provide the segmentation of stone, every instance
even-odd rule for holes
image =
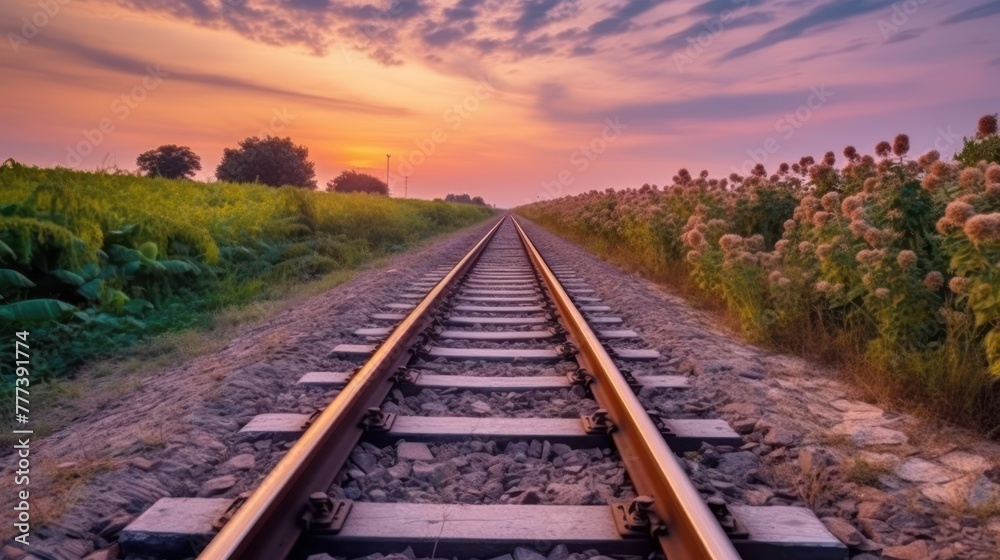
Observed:
[[[326,553],[320,553],[318,554],[314,554],[307,557],[307,560],[335,560],[335,558]]]
[[[116,543],[108,548],[106,548],[92,552],[83,558],[82,560],[116,560],[120,555],[120,546]]]
[[[866,412],[874,414],[882,414],[882,409],[872,405],[858,401],[849,401],[845,399],[839,399],[829,403],[832,407],[842,412]]]
[[[482,401],[474,401],[469,405],[471,410],[477,414],[488,414],[492,412],[490,405]]]
[[[434,456],[426,444],[418,442],[400,442],[397,447],[397,456],[400,460],[417,461],[434,461]]]
[[[5,545],[2,550],[3,550],[4,556],[10,560],[20,560],[26,556],[27,552],[20,548],[15,547],[10,545]]]
[[[248,470],[252,469],[256,464],[256,460],[253,454],[246,453],[234,456],[221,465],[219,468],[225,472],[232,472]]]
[[[750,416],[750,418],[743,418],[734,420],[730,422],[732,429],[742,435],[752,433],[758,420]]]
[[[454,464],[448,462],[431,464],[420,462],[415,462],[412,467],[412,474],[414,478],[421,479],[436,485],[439,484],[457,474],[458,471]]]
[[[90,532],[98,534],[102,538],[108,540],[116,540],[119,534],[132,520],[132,516],[124,512],[118,512],[101,518],[91,527]]]
[[[91,553],[94,549],[94,543],[89,539],[77,539],[66,539],[50,550],[53,558],[82,558]],[[32,554],[27,557],[26,560],[34,560],[39,557]]]
[[[514,550],[513,557],[514,560],[547,560],[545,556],[533,550],[523,547],[518,547]]]
[[[567,547],[563,544],[559,544],[554,547],[549,553],[546,560],[566,560],[569,556],[569,551]]]
[[[840,424],[831,429],[831,433],[846,435],[850,437],[855,445],[859,447],[864,447],[880,445],[901,445],[907,443],[908,439],[906,435],[901,432],[878,426],[870,426],[847,422]]]
[[[990,468],[990,462],[982,456],[960,451],[954,451],[938,458],[939,462],[952,469],[969,473],[980,473]]]
[[[562,456],[573,450],[569,445],[558,443],[551,445],[552,452],[557,456]]]
[[[404,479],[409,477],[411,472],[411,467],[409,463],[404,461],[398,463],[387,469],[388,473],[395,479]]]
[[[464,484],[470,488],[478,489],[483,487],[488,482],[488,473],[481,471],[473,472],[462,475],[462,480]]]
[[[790,430],[780,427],[775,427],[768,431],[764,438],[764,444],[774,447],[786,447],[795,443],[797,437],[795,433]]]
[[[366,451],[376,456],[377,457],[381,457],[382,453],[382,449],[368,442],[362,441],[359,445]]]
[[[426,402],[420,405],[420,407],[423,412],[432,413],[447,413],[449,410],[447,405],[441,403],[435,402]]]
[[[926,460],[918,458],[909,458],[896,467],[896,475],[900,478],[909,482],[925,482],[939,484],[952,480],[957,477],[954,472],[941,466]]]
[[[729,413],[741,416],[759,416],[761,412],[759,407],[753,404],[744,402],[733,402],[725,405],[719,408],[719,411],[723,413]]]
[[[540,441],[536,440],[532,440],[529,446],[528,455],[533,458],[541,458],[543,450],[543,445]]]
[[[136,457],[129,460],[128,464],[143,471],[147,472],[151,470],[155,467],[156,463],[148,459],[141,457]]]
[[[212,497],[224,493],[236,485],[237,479],[231,475],[226,475],[211,479],[202,484],[198,494],[201,497]]]
[[[896,533],[895,529],[883,521],[876,519],[859,517],[856,521],[860,528],[862,534],[876,542],[882,543],[886,542],[886,537]]]
[[[929,558],[929,554],[926,542],[922,540],[916,540],[906,545],[902,546],[885,547],[882,556],[883,560],[924,560]]]
[[[546,488],[546,492],[551,498],[553,503],[565,505],[593,505],[601,502],[601,498],[598,492],[589,489],[585,486],[580,484],[549,483]]]
[[[429,481],[434,475],[434,467],[430,464],[423,462],[416,462],[412,465],[411,474],[415,479]]]
[[[928,517],[920,515],[908,511],[904,511],[893,515],[886,520],[887,523],[897,530],[918,529],[926,529],[934,526],[935,522]]]
[[[799,464],[803,473],[817,473],[837,463],[836,458],[830,450],[819,447],[807,447],[800,450],[798,457]]]
[[[361,469],[365,473],[369,473],[377,466],[378,460],[373,454],[363,451],[353,451],[350,456],[351,461]]]
[[[846,545],[850,547],[857,547],[863,542],[864,536],[851,524],[843,519],[831,517],[826,517],[821,519],[822,522],[830,532],[838,539]]]
[[[967,500],[969,505],[974,508],[979,508],[988,506],[995,503],[1000,502],[1000,486],[990,480],[987,476],[984,475],[977,478],[969,490]]]
[[[490,560],[514,560],[512,556],[510,554],[506,554],[501,556],[500,556],[489,559]]]
[[[742,480],[746,478],[749,472],[759,468],[761,463],[759,457],[750,451],[737,451],[739,452],[728,453],[721,456],[716,467],[718,471],[731,477],[738,480]]]
[[[893,508],[886,499],[881,501],[866,501],[858,503],[857,507],[858,511],[858,517],[877,520],[884,521],[893,513]]]
[[[965,500],[974,481],[975,475],[970,474],[956,480],[942,484],[932,483],[922,484],[919,492],[929,499],[937,503],[960,507]]]

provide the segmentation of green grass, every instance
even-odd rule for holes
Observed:
[[[400,199],[362,194],[323,193],[288,187],[150,179],[131,175],[29,167],[7,161],[0,169],[0,347],[13,349],[15,331],[30,330],[32,378],[53,379],[72,374],[85,364],[127,354],[135,345],[166,333],[203,332],[215,328],[220,320],[243,322],[268,309],[260,302],[279,300],[307,285],[311,291],[343,281],[356,269],[380,257],[407,250],[421,240],[476,223],[492,215],[492,210],[480,206]],[[12,391],[13,360],[0,361],[1,391]]]

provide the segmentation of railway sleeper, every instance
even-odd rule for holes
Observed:
[[[411,547],[416,554],[467,557],[505,554],[520,546],[539,551],[560,544],[575,552],[598,548],[602,553],[645,555],[650,552],[651,539],[622,535],[617,519],[627,504],[573,506],[569,505],[488,505],[345,502],[339,508],[345,512],[336,519],[337,530],[317,528],[306,532],[297,547],[296,557],[325,552],[338,555],[355,556],[396,551]],[[789,506],[729,506],[728,512],[739,532],[732,540],[743,560],[847,560],[848,549],[829,532],[809,509]],[[184,558],[196,554],[214,535],[220,520],[238,504],[231,498],[162,498],[122,531],[119,539],[124,555],[153,555],[162,559]]]
[[[437,333],[438,337],[445,339],[486,340],[491,341],[512,341],[528,339],[550,338],[555,335],[554,331],[548,329],[539,331],[492,331],[484,332],[480,331],[446,330]],[[632,330],[626,329],[610,330],[597,330],[597,337],[603,339],[640,339],[639,334]],[[367,327],[354,330],[354,334],[358,336],[381,338],[389,335],[392,331],[392,327]]]
[[[480,438],[503,441],[534,439],[583,447],[609,444],[607,431],[587,430],[592,418],[546,418],[448,417],[396,416],[387,430],[373,431],[365,437],[377,445],[387,445],[399,440],[430,442]],[[743,444],[742,438],[722,419],[660,419],[659,426],[666,442],[672,451],[679,453],[699,450],[704,442],[714,446],[739,446]],[[313,415],[289,413],[269,413],[255,416],[240,430],[240,434],[250,439],[270,438],[274,440],[287,441],[297,439],[307,428]]]
[[[460,390],[486,392],[521,392],[539,390],[554,390],[571,388],[573,383],[567,376],[539,376],[493,377],[431,374],[410,370],[411,381],[398,386],[405,393],[409,392],[414,393],[424,389],[443,389],[452,388]],[[332,372],[319,371],[305,373],[297,383],[298,385],[337,389],[344,387],[352,374],[348,372]],[[673,389],[690,389],[689,378],[681,376],[655,375],[657,376],[635,376],[636,384],[641,387]]]
[[[557,348],[537,349],[460,348],[450,348],[433,346],[424,349],[423,354],[432,359],[441,358],[453,360],[480,361],[556,361],[564,358],[564,352]],[[657,350],[618,348],[610,347],[609,352],[613,357],[627,361],[651,361],[659,358],[660,354]],[[367,358],[378,346],[374,344],[339,344],[331,352],[332,356],[347,358]],[[546,322],[542,318],[539,322]],[[498,324],[496,323],[481,323],[485,324]],[[535,322],[523,323],[530,324]]]

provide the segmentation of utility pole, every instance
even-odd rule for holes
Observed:
[[[408,198],[408,176],[404,176],[404,198]]]
[[[386,154],[387,161],[386,166],[386,179],[387,189],[389,186],[389,161],[391,157],[391,154]]]

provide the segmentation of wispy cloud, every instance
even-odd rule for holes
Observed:
[[[946,25],[959,23],[994,16],[1000,14],[1000,1],[992,1],[970,9],[968,9],[953,15],[941,22]]]
[[[682,29],[648,45],[647,49],[652,50],[670,52],[690,46],[689,40],[694,40],[699,34],[704,33],[710,29],[710,24],[714,21],[718,21],[718,15],[711,18],[701,19]],[[775,15],[769,12],[756,12],[734,16],[722,25],[724,29],[729,30],[758,25],[763,25],[774,21]]]
[[[906,29],[898,32],[891,36],[886,42],[887,44],[898,43],[915,39],[921,36],[925,32],[927,31],[927,28],[916,28],[912,29]]]
[[[801,37],[808,32],[823,29],[831,29],[843,24],[852,19],[889,6],[896,0],[835,0],[815,7],[806,14],[769,31],[757,39],[730,51],[724,56],[722,60],[731,60]]]
[[[872,41],[862,40],[856,40],[849,44],[841,47],[825,47],[811,53],[790,59],[789,62],[796,63],[808,62],[828,57],[835,56],[852,52],[857,51],[872,45]]]
[[[325,108],[355,111],[365,113],[402,116],[409,113],[408,109],[378,105],[365,102],[279,88],[245,79],[219,74],[188,71],[178,68],[166,67],[162,69],[169,73],[169,80],[183,82],[216,88],[220,88],[249,95],[261,95],[282,97],[287,99],[302,101]],[[118,73],[135,75],[144,73],[147,66],[158,66],[157,61],[140,59],[124,54],[95,47],[79,42],[46,35],[38,40],[39,45],[64,57],[72,58],[89,63],[90,68],[98,68]]]
[[[627,32],[634,26],[633,19],[660,5],[665,0],[628,0],[625,4],[615,10],[610,16],[592,24],[588,30],[588,34],[594,38]]]

